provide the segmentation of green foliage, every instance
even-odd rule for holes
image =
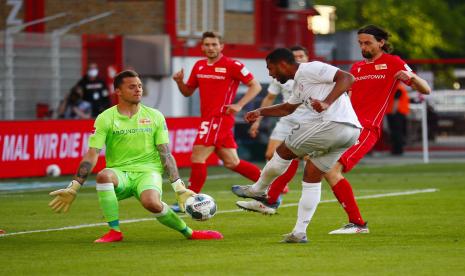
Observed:
[[[357,29],[366,24],[374,24],[383,27],[393,35],[390,40],[394,46],[395,52],[405,58],[428,58],[451,57],[463,57],[465,53],[465,11],[465,1],[445,0],[374,0],[370,1],[358,0],[315,0],[314,4],[336,6],[337,20],[336,24],[337,30],[346,30]]]
[[[208,173],[217,175],[206,183],[204,192],[213,196],[218,203],[219,213],[207,222],[198,222],[185,218],[189,225],[196,229],[215,229],[221,231],[226,238],[221,241],[187,241],[180,234],[161,225],[133,199],[121,201],[120,212],[122,220],[143,218],[137,222],[121,224],[125,237],[123,242],[112,244],[95,244],[91,242],[108,230],[106,226],[90,225],[103,221],[94,187],[83,187],[69,213],[65,214],[53,214],[46,205],[49,200],[48,191],[0,194],[0,227],[10,233],[88,224],[86,228],[31,233],[0,237],[0,270],[2,275],[351,275],[441,275],[445,273],[452,275],[462,275],[465,270],[463,259],[465,252],[465,231],[463,226],[465,203],[465,175],[463,163],[449,164],[407,165],[368,167],[361,166],[347,175],[353,185],[356,196],[367,196],[415,190],[437,188],[437,192],[365,199],[358,200],[363,215],[369,222],[371,233],[367,235],[355,235],[339,236],[326,234],[346,221],[346,217],[327,185],[323,184],[322,201],[308,229],[309,244],[280,244],[281,234],[291,231],[296,219],[296,204],[299,200],[301,174],[294,178],[279,214],[271,217],[237,210],[234,203],[237,199],[230,191],[231,185],[247,183],[244,179],[221,168],[210,168]],[[174,202],[174,196],[167,183],[164,196],[166,203]]]

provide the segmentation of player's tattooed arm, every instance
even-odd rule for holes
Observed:
[[[161,162],[164,168],[164,169],[168,176],[171,183],[174,182],[180,178],[176,162],[169,149],[169,148],[168,144],[161,144],[156,146],[159,153]]]
[[[99,153],[100,153],[100,149],[92,148],[90,148],[86,154],[84,156],[80,164],[76,174],[74,180],[78,181],[81,185],[85,182],[88,176],[92,171],[97,162]]]

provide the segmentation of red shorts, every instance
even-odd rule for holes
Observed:
[[[379,128],[363,128],[358,139],[356,144],[346,150],[340,158],[339,161],[343,166],[343,172],[345,173],[349,171],[374,147],[380,136],[380,132]]]
[[[220,148],[237,148],[236,142],[234,138],[233,130],[235,122],[233,117],[226,116],[221,116],[223,117],[202,118],[195,141],[194,140],[194,145],[213,146]]]

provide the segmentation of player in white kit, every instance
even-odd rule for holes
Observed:
[[[283,193],[287,193],[288,190],[287,185],[295,175],[299,165],[299,159],[295,159],[291,163],[285,173],[278,177],[271,185],[279,187],[270,190],[266,199],[247,201],[237,201],[236,205],[245,210],[258,211],[264,212],[268,214],[275,214],[277,209],[281,203],[280,191],[284,189]],[[293,128],[298,125],[307,109],[302,104],[290,115],[280,118],[276,124],[270,136],[265,154],[266,160],[270,160],[276,149],[285,139],[290,133]],[[283,102],[287,101],[291,95],[294,82],[294,79],[289,79],[286,83],[282,84],[273,78],[268,88],[268,93],[263,99],[260,107],[266,107],[272,105],[276,99],[278,95],[282,94]],[[308,50],[300,45],[296,45],[289,48],[293,54],[296,62],[301,63],[308,62]],[[257,136],[262,118],[261,116],[252,124],[249,130],[249,134],[253,139]],[[232,189],[233,193],[235,190],[235,185]]]
[[[270,76],[276,79],[281,83],[285,83],[290,79],[294,79],[292,95],[285,103],[257,109],[247,113],[245,117],[246,121],[253,122],[261,116],[267,116],[282,117],[293,113],[300,105],[304,105],[307,111],[301,122],[295,127],[285,140],[276,150],[271,160],[265,165],[257,182],[252,185],[238,186],[241,191],[249,197],[259,197],[263,196],[274,179],[286,171],[293,159],[308,155],[309,159],[306,163],[302,184],[302,193],[298,207],[297,222],[291,233],[285,235],[283,242],[294,243],[300,243],[307,242],[306,230],[320,200],[321,192],[321,180],[324,174],[329,171],[346,149],[355,144],[359,136],[361,127],[346,92],[354,81],[354,77],[349,73],[341,70],[334,66],[317,61],[299,64],[295,60],[291,51],[285,48],[277,48],[266,57],[267,66]]]

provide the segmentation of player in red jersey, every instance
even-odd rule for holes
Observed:
[[[226,57],[221,53],[224,46],[219,35],[212,32],[205,32],[202,36],[201,48],[206,57],[196,62],[187,83],[183,82],[184,74],[183,70],[174,74],[173,78],[182,94],[186,97],[191,96],[198,87],[200,95],[201,120],[191,157],[192,165],[189,188],[195,192],[199,193],[204,185],[207,175],[207,167],[205,162],[214,151],[223,162],[225,167],[238,173],[253,181],[257,181],[260,175],[260,169],[251,163],[239,159],[237,152],[237,145],[234,138],[233,129],[235,121],[234,116],[239,111],[261,91],[261,85],[241,62]],[[233,103],[240,82],[248,86],[247,92],[237,103]]]
[[[427,82],[414,73],[400,57],[389,54],[392,49],[388,41],[389,34],[385,30],[373,25],[369,25],[358,30],[358,40],[362,55],[366,59],[353,64],[350,73],[356,78],[350,91],[352,105],[363,128],[357,143],[346,151],[332,169],[324,176],[331,187],[335,196],[343,207],[349,218],[349,223],[341,228],[330,232],[330,234],[344,234],[369,233],[368,228],[360,213],[350,184],[344,177],[342,173],[349,172],[375,145],[381,134],[381,125],[391,94],[395,92],[396,85],[401,81],[423,94],[428,94],[432,91]],[[268,191],[268,195],[272,192],[277,193],[272,189],[284,189],[283,184],[279,187],[272,185]],[[258,211],[269,214],[274,213],[264,208]],[[267,202],[268,207],[275,202]]]

